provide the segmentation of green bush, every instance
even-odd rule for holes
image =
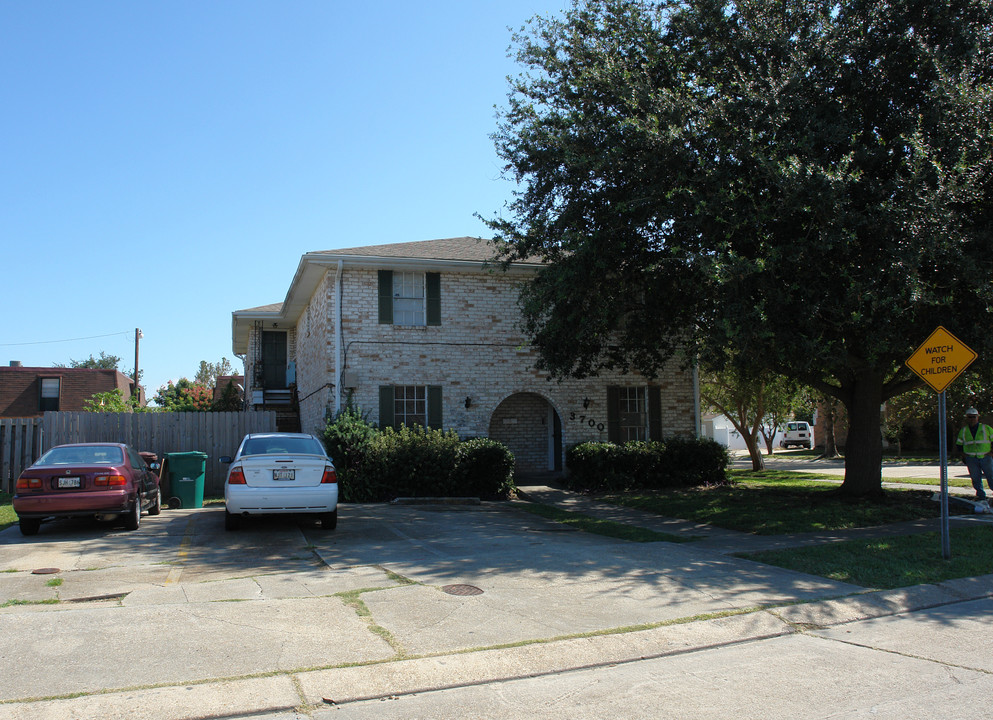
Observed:
[[[348,406],[328,421],[320,436],[329,455],[333,461],[339,476],[361,466],[363,460],[377,431],[374,425],[369,422],[358,409]]]
[[[355,409],[347,408],[328,422],[320,436],[337,469],[340,499],[344,502],[383,502],[399,497],[478,497],[486,499],[508,498],[515,489],[512,478],[514,457],[503,444],[487,439],[477,439],[461,442],[453,430],[445,432],[420,427],[379,430]]]
[[[727,449],[709,438],[691,439],[676,436],[661,442],[630,442],[623,445],[589,442],[570,447],[565,456],[570,473],[564,482],[570,489],[588,491],[621,491],[723,483],[728,481],[726,471],[729,464]]]
[[[477,438],[462,442],[458,448],[456,475],[459,489],[457,494],[485,499],[506,499],[512,495],[516,488],[513,479],[514,457],[511,451],[500,442],[486,438]]]
[[[386,428],[378,433],[373,441],[362,468],[362,483],[366,501],[384,501],[399,497],[451,496],[455,490],[453,472],[456,465],[459,439],[454,431],[445,431],[416,427]]]

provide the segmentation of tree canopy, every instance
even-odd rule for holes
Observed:
[[[85,368],[92,369],[119,369],[119,365],[121,360],[119,356],[108,354],[100,350],[100,357],[96,358],[91,354],[86,360],[80,360],[70,359],[68,366],[56,362],[55,367]]]
[[[169,381],[166,385],[159,388],[154,398],[155,403],[164,411],[171,412],[204,412],[212,410],[213,394],[212,389],[184,378],[179,379],[176,383]]]
[[[546,368],[558,376],[592,374],[602,367],[637,368],[651,376],[678,351],[718,364],[728,348],[745,362],[791,377],[835,397],[846,406],[850,422],[843,491],[859,496],[881,491],[880,405],[919,383],[903,362],[939,323],[977,351],[992,349],[993,279],[993,8],[987,0],[780,0],[660,0],[579,0],[560,17],[535,18],[514,37],[517,61],[525,68],[512,82],[494,139],[508,176],[520,183],[506,216],[489,221],[508,260],[539,257],[551,263],[521,293],[524,325]]]

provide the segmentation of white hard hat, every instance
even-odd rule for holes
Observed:
[[[966,410],[965,415],[968,416],[977,416],[977,418],[979,414],[978,412],[975,408],[970,408]]]

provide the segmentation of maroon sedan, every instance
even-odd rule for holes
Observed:
[[[133,530],[138,528],[142,511],[146,509],[151,516],[159,514],[161,507],[159,478],[142,457],[130,446],[113,443],[88,443],[56,446],[44,454],[31,466],[22,472],[17,481],[13,502],[22,535],[33,535],[38,532],[43,519],[87,516],[110,520],[123,516],[126,529]]]

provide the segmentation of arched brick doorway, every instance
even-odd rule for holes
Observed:
[[[491,417],[488,436],[506,445],[515,455],[515,474],[522,475],[558,472],[562,470],[562,432],[561,421],[554,407],[543,397],[535,393],[517,393],[506,398],[496,409]]]

